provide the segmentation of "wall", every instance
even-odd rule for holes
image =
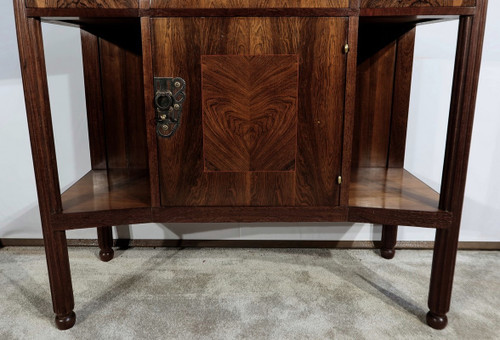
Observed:
[[[0,101],[2,105],[0,115],[0,238],[41,238],[41,231],[20,74],[12,6],[11,1],[0,1]],[[474,131],[473,135],[461,237],[461,241],[500,241],[500,193],[500,180],[495,171],[500,168],[500,78],[500,1],[490,1]],[[418,27],[417,35],[407,151],[405,167],[438,191],[442,164],[457,27],[456,21]],[[44,25],[45,45],[61,186],[64,190],[90,169],[79,39],[79,33],[76,29],[53,25]],[[256,224],[150,224],[115,228],[121,237],[144,239],[166,238],[203,239],[281,239],[314,240],[367,240],[380,237],[380,226],[318,223],[314,224],[282,224],[268,225]],[[434,230],[404,227],[400,229],[399,240],[433,240]],[[95,230],[68,231],[68,238],[96,238]]]

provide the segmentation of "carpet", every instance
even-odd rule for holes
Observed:
[[[440,332],[425,325],[425,319],[432,254],[429,250],[398,250],[393,260],[385,260],[372,250],[288,249],[233,249],[211,248],[194,249],[136,248],[115,251],[115,258],[106,264],[98,260],[98,249],[90,247],[69,248],[77,321],[72,330],[58,331],[53,324],[53,317],[44,250],[37,247],[7,247],[0,250],[0,339],[389,339],[500,339],[500,251],[459,251],[448,327]]]

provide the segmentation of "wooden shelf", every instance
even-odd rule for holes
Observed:
[[[439,209],[439,194],[406,170],[399,168],[359,168],[352,173],[349,195],[349,207],[348,220],[352,222],[359,222],[389,225],[399,225],[435,228],[448,228],[452,221],[452,213]]]
[[[399,168],[359,168],[353,172],[351,180],[349,195],[349,206],[357,207],[378,208],[401,210],[420,211],[435,212],[440,211],[438,208],[439,194],[406,170]]]
[[[63,213],[87,212],[150,207],[150,190],[148,174],[146,170],[123,170],[92,170],[62,194]]]

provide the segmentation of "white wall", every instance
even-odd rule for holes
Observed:
[[[41,238],[41,232],[20,73],[11,1],[0,1],[0,8],[0,161],[0,238]],[[490,1],[483,60],[464,209],[461,241],[500,241],[500,179],[495,172],[500,166],[500,1]],[[438,24],[418,26],[407,150],[405,167],[438,191],[442,164],[457,27],[456,21]],[[59,164],[61,187],[65,189],[90,169],[79,39],[79,32],[71,28],[44,24],[44,35],[56,140],[56,150]],[[117,228],[121,237],[143,238],[226,239],[367,240],[380,237],[380,226],[365,225],[316,223],[312,224],[176,224],[172,225],[152,224]],[[405,227],[400,229],[399,240],[433,240],[434,230]],[[95,238],[95,230],[68,231],[68,238]]]

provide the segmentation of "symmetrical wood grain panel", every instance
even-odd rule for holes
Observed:
[[[397,8],[408,7],[467,7],[476,5],[476,0],[361,0],[361,8],[388,8],[395,7]]]
[[[26,0],[26,6],[29,8],[98,8],[117,9],[138,8],[138,0]]]
[[[387,163],[388,167],[403,167],[404,163],[406,144],[411,88],[411,83],[414,55],[414,50],[416,31],[416,27],[413,27],[407,32],[401,35],[397,40],[396,62],[395,67],[392,114],[388,161]]]
[[[202,85],[203,135],[205,171],[285,171],[294,170],[295,166],[297,127],[298,63],[297,55],[236,56],[202,56]]]
[[[349,8],[349,0],[151,0],[151,8]]]
[[[187,98],[183,108],[182,123],[174,136],[168,139],[158,138],[158,148],[161,194],[161,203],[165,206],[335,206],[339,200],[339,186],[336,181],[341,165],[343,114],[344,107],[346,55],[342,51],[347,38],[347,18],[309,18],[305,17],[249,18],[176,18],[152,19],[153,55],[154,76],[179,76],[187,81]],[[298,55],[299,64],[297,126],[297,149],[295,171],[277,172],[235,172],[205,171],[203,144],[201,61],[203,55],[238,55],[242,56],[255,55]]]

